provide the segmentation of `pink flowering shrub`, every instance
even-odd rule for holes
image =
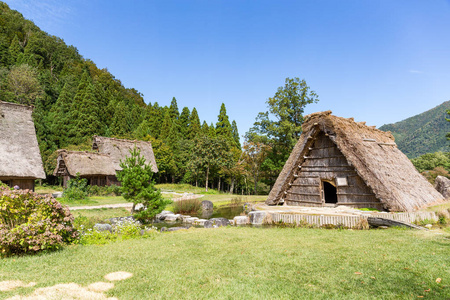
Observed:
[[[45,250],[55,250],[78,239],[78,232],[73,228],[72,223],[74,219],[68,208],[63,206],[50,195],[40,195],[28,190],[10,190],[0,186],[0,256],[8,256],[20,254],[30,254]]]

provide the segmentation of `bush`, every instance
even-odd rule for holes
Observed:
[[[79,173],[77,173],[76,177],[69,180],[68,180],[67,184],[67,188],[65,188],[63,193],[63,197],[67,201],[74,201],[87,200],[88,193],[87,192],[87,179],[79,177]]]
[[[65,244],[75,241],[78,237],[78,233],[72,226],[73,217],[68,209],[62,205],[49,195],[39,195],[28,190],[10,190],[0,186],[0,256],[8,256],[22,254],[29,254],[47,250],[55,250],[60,248]]]
[[[142,227],[140,223],[136,221],[124,220],[126,221],[120,221],[113,226],[113,231],[99,231],[95,229],[88,229],[82,232],[80,240],[81,244],[87,245],[92,244],[106,244],[112,242],[124,240],[128,239],[143,238],[150,238],[155,237],[157,233],[156,228],[152,227]]]
[[[87,192],[88,196],[119,196],[121,195],[120,190],[120,186],[115,185],[107,186],[102,186],[92,185],[87,187]]]
[[[191,199],[175,201],[173,203],[173,210],[175,214],[184,214],[197,213],[200,211],[201,207],[201,201],[197,198],[195,199]]]

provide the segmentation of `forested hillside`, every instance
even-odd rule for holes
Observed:
[[[245,175],[243,168],[236,171],[236,166],[241,155],[239,136],[236,121],[229,122],[224,103],[218,110],[217,123],[208,125],[205,121],[201,122],[196,109],[184,107],[179,111],[177,100],[173,98],[170,106],[160,106],[157,102],[145,104],[142,94],[132,88],[127,88],[106,69],[99,69],[94,62],[82,57],[75,47],[66,45],[62,39],[43,32],[32,22],[23,18],[19,12],[12,10],[4,3],[0,1],[0,100],[35,106],[33,114],[38,140],[48,179],[55,182],[51,175],[56,163],[56,150],[63,148],[78,150],[90,150],[90,145],[93,135],[123,138],[148,140],[152,141],[159,170],[157,180],[161,182],[171,182],[208,183],[218,185],[226,179],[229,188],[233,189],[234,183],[239,184]]]
[[[449,150],[449,143],[446,137],[447,133],[450,132],[450,122],[446,121],[447,113],[446,114],[447,109],[450,109],[450,101],[447,101],[432,109],[420,114],[396,123],[384,125],[378,129],[385,131],[391,131],[395,138],[399,149],[410,158],[414,158],[426,153],[430,153],[439,151],[446,152]]]

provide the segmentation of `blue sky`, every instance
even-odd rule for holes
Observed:
[[[251,127],[258,112],[267,110],[265,101],[274,95],[278,87],[283,85],[286,77],[301,77],[320,97],[319,103],[307,106],[305,113],[332,109],[334,115],[353,118],[376,126],[399,121],[432,108],[450,99],[450,0],[417,1],[413,0],[316,0],[278,1],[190,0],[129,1],[69,0],[5,0],[8,5],[36,23],[42,30],[62,38],[68,44],[77,47],[81,55],[93,61],[101,68],[106,68],[127,87],[134,88],[143,93],[146,102],[157,102],[161,105],[169,105],[173,95],[177,98],[179,109],[196,107],[202,120],[215,123],[222,101],[226,105],[229,118],[237,122],[241,136]]]

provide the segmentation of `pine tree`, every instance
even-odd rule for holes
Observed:
[[[20,63],[21,60],[23,55],[22,50],[23,52],[23,50],[19,42],[17,35],[15,35],[10,45],[9,50],[10,64],[13,64]]]
[[[184,107],[180,115],[179,120],[180,130],[183,138],[186,139],[188,138],[188,134],[190,130],[190,112],[188,107]]]
[[[217,136],[217,134],[213,123],[211,123],[210,127],[209,125],[208,136],[211,138],[216,138]]]
[[[130,133],[129,115],[127,109],[127,107],[123,101],[120,101],[116,106],[116,108],[112,121],[110,128],[112,135],[120,137],[124,137],[129,131]]]
[[[72,99],[70,89],[68,84],[66,83],[63,88],[56,102],[51,109],[49,114],[50,130],[50,137],[57,146],[58,148],[62,148],[68,145],[67,132],[69,131],[70,127],[71,120],[70,115],[71,101]]]
[[[160,135],[160,139],[165,142],[167,142],[167,140],[170,134],[173,122],[170,116],[170,109],[166,108],[164,114],[161,126]]]
[[[140,151],[135,146],[134,149],[130,150],[130,154],[125,160],[120,162],[120,166],[122,170],[117,172],[117,177],[121,184],[121,192],[123,197],[129,202],[133,202],[132,211],[135,215],[135,218],[142,221],[146,221],[152,218],[157,214],[161,212],[170,201],[163,198],[159,190],[154,187],[154,183],[152,179],[153,174],[150,165],[146,163],[145,158],[140,153]],[[135,208],[138,203],[143,203],[144,209],[136,213]]]
[[[207,123],[205,122],[207,121],[203,121],[201,128],[201,135],[206,136],[210,135],[209,134],[209,127]]]
[[[241,149],[240,139],[236,122],[233,119],[231,127],[232,129],[232,135],[235,142],[235,146],[239,149]]]
[[[176,98],[174,96],[169,107],[170,113],[170,117],[174,120],[179,118],[179,112]]]
[[[216,133],[217,137],[221,137],[225,139],[229,145],[230,146],[235,146],[235,142],[232,134],[232,130],[227,113],[226,112],[225,104],[223,103],[222,103],[218,117],[218,121],[216,124]]]
[[[190,140],[194,139],[201,131],[200,119],[199,118],[196,108],[194,107],[189,118],[189,124],[190,124],[188,133],[187,135]]]

